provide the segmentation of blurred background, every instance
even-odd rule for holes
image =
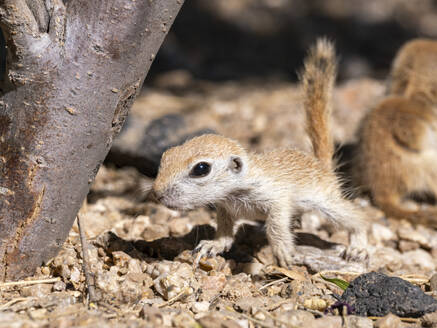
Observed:
[[[121,135],[115,142],[107,160],[119,166],[134,166],[143,173],[152,177],[156,174],[162,152],[169,147],[176,145],[193,136],[207,132],[216,132],[235,139],[251,150],[260,151],[278,147],[295,147],[305,150],[310,150],[304,127],[304,119],[296,73],[300,68],[307,49],[319,36],[325,36],[335,42],[339,61],[339,73],[334,98],[333,124],[335,141],[340,145],[354,143],[359,123],[366,111],[376,104],[384,94],[387,77],[391,63],[398,49],[407,41],[419,37],[435,38],[437,34],[437,0],[431,0],[254,0],[187,0],[182,8],[160,50],[146,79],[142,95],[136,100]]]
[[[341,55],[340,80],[364,76],[383,78],[397,49],[407,40],[416,37],[437,37],[437,0],[329,0],[233,0],[229,1],[217,0],[187,0],[178,16],[155,61],[148,79],[152,79],[160,72],[177,69],[188,70],[194,77],[211,80],[223,80],[272,76],[296,80],[296,70],[300,65],[306,50],[316,37],[324,35],[335,41],[338,51]]]

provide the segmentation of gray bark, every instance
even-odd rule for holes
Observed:
[[[141,87],[153,59],[184,0],[0,0],[0,26],[7,46],[6,67],[0,81],[0,280],[15,279],[32,274],[36,268],[56,254],[66,238],[76,215],[102,162],[111,146],[113,138],[120,130],[130,107]]]

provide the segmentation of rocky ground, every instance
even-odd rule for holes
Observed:
[[[321,276],[341,278],[349,282],[363,272],[376,271],[403,278],[419,286],[429,295],[436,296],[437,278],[430,279],[437,270],[437,231],[388,218],[382,212],[371,205],[365,196],[354,199],[367,212],[370,263],[346,263],[338,256],[348,242],[346,231],[332,229],[318,213],[306,213],[298,230],[298,256],[296,265],[288,270],[276,267],[262,227],[257,224],[243,222],[231,252],[212,259],[202,259],[198,268],[193,268],[193,258],[190,252],[199,240],[212,237],[215,225],[213,209],[201,209],[189,212],[177,212],[147,200],[141,189],[152,181],[133,168],[116,168],[110,163],[101,168],[91,189],[87,205],[81,209],[84,229],[89,242],[90,271],[94,275],[97,300],[88,304],[78,228],[75,224],[59,255],[41,268],[28,280],[8,285],[0,284],[0,327],[258,327],[437,327],[437,312],[418,318],[399,318],[393,315],[377,318],[340,315],[338,310],[330,309],[342,292],[335,284],[323,280]],[[131,114],[135,120],[147,122],[171,113],[181,114],[191,130],[208,128],[239,140],[249,149],[259,151],[276,147],[294,147],[309,150],[309,142],[304,132],[303,117],[298,87],[285,81],[208,82],[195,80],[183,70],[161,75],[136,102]],[[333,120],[335,137],[338,143],[343,145],[354,141],[355,131],[362,114],[383,96],[384,85],[378,81],[361,79],[340,85],[336,90]]]

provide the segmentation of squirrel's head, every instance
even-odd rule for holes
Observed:
[[[237,142],[219,135],[207,134],[192,139],[179,146],[168,149],[162,156],[157,177],[153,185],[153,191],[157,199],[167,207],[179,209],[190,209],[215,203],[226,198],[231,192],[241,187],[242,178],[247,172],[247,156],[245,151]]]

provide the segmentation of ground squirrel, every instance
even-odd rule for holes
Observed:
[[[301,77],[304,93],[304,106],[307,113],[307,129],[312,141],[315,156],[291,149],[276,150],[260,154],[248,153],[236,141],[217,135],[205,135],[191,139],[182,145],[167,150],[163,155],[157,177],[153,185],[153,191],[157,199],[170,208],[189,209],[214,204],[217,209],[217,230],[214,240],[202,240],[194,250],[202,255],[212,256],[230,249],[233,242],[237,219],[265,220],[267,237],[278,262],[283,268],[293,264],[294,238],[292,231],[293,222],[303,211],[318,210],[332,222],[348,229],[351,233],[351,243],[344,253],[347,259],[360,261],[367,258],[367,236],[362,213],[354,204],[343,197],[338,179],[333,171],[332,159],[334,150],[329,121],[331,108],[330,100],[336,73],[336,60],[333,45],[325,40],[320,40],[310,49]]]
[[[387,215],[400,219],[404,218],[412,222],[429,225],[437,227],[437,208],[433,207],[426,210],[413,210],[406,207],[403,202],[414,194],[423,193],[437,197],[437,41],[421,39],[408,42],[399,51],[393,62],[390,78],[387,97],[366,115],[361,124],[359,131],[359,141],[356,154],[356,162],[353,166],[356,181],[365,191],[370,192],[374,204],[382,209]]]

